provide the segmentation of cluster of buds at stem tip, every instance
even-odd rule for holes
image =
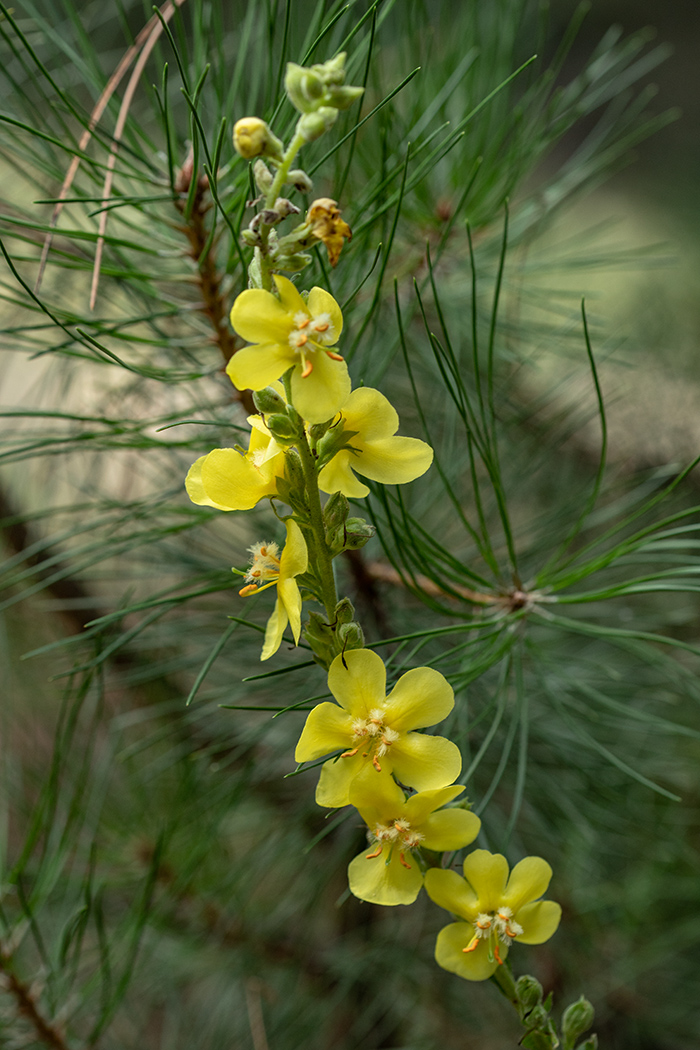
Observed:
[[[355,550],[364,546],[375,533],[375,528],[361,518],[355,517],[349,517],[349,503],[346,497],[340,492],[335,492],[326,503],[323,516],[326,541],[333,557],[346,550]]]
[[[285,90],[294,107],[304,116],[320,115],[321,119],[334,121],[338,111],[348,109],[362,94],[365,89],[344,84],[346,52],[342,52],[325,63],[304,67],[300,66],[295,63],[288,62],[285,79]],[[326,115],[327,110],[334,111],[332,118]]]

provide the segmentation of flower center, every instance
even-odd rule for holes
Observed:
[[[306,378],[313,371],[313,361],[307,358],[308,353],[318,350],[324,351],[334,360],[342,360],[341,356],[329,349],[336,340],[335,329],[329,313],[322,313],[314,318],[302,311],[298,311],[293,317],[294,326],[288,336],[288,342],[292,349],[300,355],[303,368],[301,377]]]
[[[424,837],[421,833],[411,828],[410,822],[403,818],[390,821],[386,824],[377,824],[372,833],[378,848],[372,853],[366,855],[366,859],[372,859],[380,856],[386,844],[391,848],[387,862],[391,859],[391,852],[395,846],[401,851],[399,855],[401,864],[408,869],[412,866],[405,861],[404,853],[417,848]]]
[[[497,961],[500,965],[502,961],[499,953],[499,941],[507,946],[518,936],[524,932],[522,926],[513,919],[513,912],[509,907],[504,906],[491,913],[480,913],[473,922],[474,930],[474,935],[467,946],[462,951],[466,953],[474,951],[482,939],[488,939],[488,955],[489,961]]]
[[[353,741],[357,745],[350,750],[343,753],[342,757],[351,757],[358,753],[365,740],[369,749],[363,753],[363,757],[371,757],[372,763],[377,771],[381,773],[381,766],[378,760],[387,754],[392,744],[399,740],[400,734],[385,723],[385,710],[378,708],[370,711],[367,719],[358,718],[353,721],[352,725]]]
[[[276,543],[256,543],[248,549],[252,555],[252,563],[245,577],[247,584],[238,594],[245,596],[252,594],[260,587],[276,582],[279,578],[280,566],[279,547]]]

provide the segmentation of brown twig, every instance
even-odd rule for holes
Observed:
[[[9,968],[10,959],[4,952],[0,952],[0,972],[3,978],[3,983],[8,993],[14,998],[18,1013],[32,1025],[38,1039],[45,1045],[55,1050],[69,1050],[68,1046],[58,1029],[44,1018],[39,1011],[36,1001],[29,990]]]

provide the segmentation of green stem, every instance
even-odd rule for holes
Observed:
[[[305,138],[297,131],[291,141],[275,174],[274,178],[265,198],[265,209],[271,209],[280,194],[286,180],[290,167],[300,149],[305,142]],[[269,262],[268,242],[271,226],[261,223],[259,229],[261,241],[261,246],[255,250],[259,261],[262,289],[272,291],[271,269]]]
[[[316,557],[315,569],[321,586],[321,596],[329,625],[334,625],[338,601],[332,564],[332,559],[326,543],[322,509],[318,484],[316,462],[311,451],[305,432],[298,442],[297,447],[303,468],[311,529],[313,537]]]

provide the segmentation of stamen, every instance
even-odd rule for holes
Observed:
[[[256,584],[252,583],[245,586],[238,592],[240,596],[246,597],[256,592],[258,588]]]
[[[376,850],[372,853],[366,855],[366,859],[372,859],[378,857],[382,852],[383,846],[381,843]]]
[[[343,361],[344,359],[341,355],[331,351],[326,351],[328,357],[335,361]]]
[[[463,953],[468,953],[474,951],[478,946],[479,940],[479,936],[475,935],[464,949],[462,949]]]
[[[499,951],[499,947],[497,942],[498,941],[494,942],[493,951],[494,957],[496,961],[499,965],[503,965],[503,961],[501,958]]]
[[[382,770],[376,755],[372,755],[372,763],[376,771],[380,773],[382,772]]]
[[[302,379],[306,378],[310,375],[313,370],[313,364],[309,359],[305,360],[305,361],[303,370],[301,376]]]
[[[404,858],[404,854],[400,853],[399,857],[400,861],[401,864],[406,868],[410,870],[411,869],[411,865],[406,862]]]
[[[340,757],[352,757],[357,754],[359,750],[359,746],[355,748],[342,753]]]

